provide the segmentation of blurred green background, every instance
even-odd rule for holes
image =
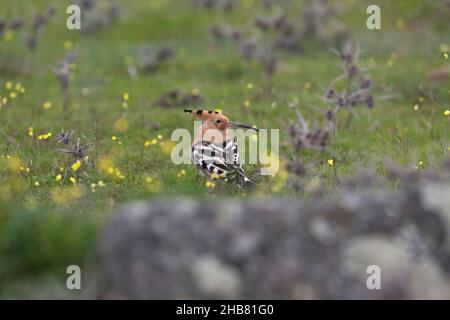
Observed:
[[[341,73],[338,59],[330,48],[340,49],[345,37],[361,46],[361,63],[372,77],[377,95],[374,109],[359,107],[349,126],[342,126],[348,114],[338,115],[341,128],[332,149],[319,152],[304,150],[300,156],[313,164],[307,177],[312,183],[319,176],[330,198],[340,190],[334,176],[350,176],[361,168],[373,167],[379,175],[384,175],[387,157],[400,165],[421,169],[436,168],[449,153],[449,117],[444,114],[450,107],[450,89],[448,71],[448,52],[450,48],[450,3],[446,1],[403,0],[397,1],[262,1],[254,0],[232,1],[173,0],[87,1],[74,2],[82,6],[82,30],[68,30],[66,9],[73,1],[16,1],[0,0],[0,22],[6,22],[0,34],[0,97],[8,99],[0,109],[0,298],[45,297],[58,291],[62,297],[78,297],[65,289],[65,268],[70,264],[83,265],[93,257],[96,235],[112,211],[125,201],[184,196],[217,201],[224,197],[308,197],[308,191],[300,196],[290,188],[283,164],[293,156],[286,131],[296,114],[287,105],[297,101],[306,118],[313,123],[320,122],[323,114],[305,106],[324,106],[320,98],[330,82]],[[280,165],[282,169],[276,177],[257,177],[257,166],[245,166],[257,185],[251,190],[243,193],[234,186],[218,183],[213,187],[190,166],[175,166],[170,159],[170,133],[177,128],[193,129],[193,119],[181,111],[184,106],[220,109],[231,119],[263,128],[281,129]],[[233,28],[269,47],[275,36],[255,28],[256,17],[277,17],[285,13],[292,22],[296,47],[291,50],[276,50],[277,68],[276,73],[268,74],[257,60],[244,59],[232,39],[216,39],[210,30]],[[58,151],[57,137],[63,128],[75,130],[74,137],[91,146],[79,170],[71,168],[74,161]],[[53,71],[72,49],[77,56],[70,66],[69,104],[64,108],[63,92]],[[366,9],[372,3],[381,7],[381,30],[368,30]],[[192,100],[175,105],[160,103],[162,95],[175,90]],[[54,9],[56,13],[37,29],[36,19]],[[169,59],[158,62],[158,55],[166,53]],[[16,29],[11,27],[13,21],[24,23]],[[30,40],[35,36],[35,48],[30,49]],[[328,164],[330,157],[335,159],[334,167]],[[48,141],[41,136],[50,133]]]

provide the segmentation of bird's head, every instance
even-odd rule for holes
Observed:
[[[205,126],[209,129],[225,130],[228,128],[238,129],[239,128],[248,129],[252,129],[258,131],[259,130],[250,126],[231,121],[224,115],[221,112],[208,110],[204,110],[200,109],[196,110],[184,109],[184,111],[191,114],[197,118],[203,121]]]

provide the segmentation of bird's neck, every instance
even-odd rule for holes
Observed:
[[[197,128],[196,138],[195,141],[204,141],[218,143],[222,143],[227,140],[226,131],[226,129],[220,129],[211,127],[209,124],[205,123]]]

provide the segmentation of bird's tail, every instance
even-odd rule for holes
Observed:
[[[243,172],[242,168],[237,168],[236,173],[236,182],[239,187],[244,190],[248,187],[253,184],[253,181],[252,181],[246,176],[244,170]]]

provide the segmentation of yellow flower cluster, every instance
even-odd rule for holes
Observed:
[[[442,54],[445,60],[448,60],[449,58],[450,46],[444,43],[441,43],[439,47],[440,51]]]
[[[208,188],[212,189],[216,187],[216,184],[213,182],[209,180],[208,179],[205,183],[205,186]]]
[[[125,175],[123,175],[119,168],[111,166],[111,167],[108,168],[108,174],[112,175],[121,180],[125,179]]]
[[[159,135],[158,133],[157,138],[154,138],[150,140],[146,140],[144,143],[144,147],[146,147],[146,148],[152,145],[156,145],[158,142],[158,140],[162,140],[163,138],[163,137],[160,133]],[[164,142],[160,141],[160,145],[164,144],[162,143]]]
[[[30,173],[30,168],[28,167],[24,168],[26,167],[21,166],[20,169],[21,173],[22,172]]]
[[[15,99],[21,94],[25,93],[26,91],[25,87],[19,82],[15,83],[12,81],[7,81],[5,85],[5,87],[8,92],[2,96],[1,94],[0,97],[0,108],[1,108],[7,105],[10,100],[14,100]]]
[[[34,135],[34,131],[33,127],[29,126],[31,127],[28,127],[28,133],[27,133],[29,137],[33,137]]]
[[[187,170],[183,169],[177,173],[177,177],[180,178],[185,176],[186,175],[186,171]]]
[[[44,134],[41,134],[36,138],[40,141],[45,141],[49,140],[52,136],[52,133],[50,132],[48,132]]]
[[[128,92],[124,92],[122,95],[122,106],[124,109],[128,109],[128,102],[130,98],[130,94]]]
[[[118,136],[114,135],[112,137],[111,135],[111,140],[115,142],[119,145],[122,145],[122,141],[120,141],[120,138]]]

